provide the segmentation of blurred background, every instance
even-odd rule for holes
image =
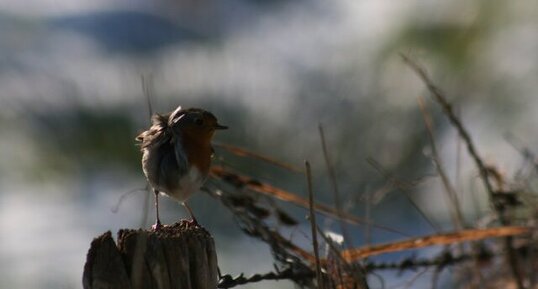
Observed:
[[[144,208],[152,202],[140,165],[140,154],[134,142],[135,136],[149,126],[148,105],[142,89],[142,78],[150,79],[153,112],[169,112],[177,106],[202,107],[212,112],[231,129],[216,134],[216,142],[242,147],[300,167],[306,158],[313,163],[316,200],[332,205],[331,185],[323,159],[318,125],[322,125],[346,209],[360,217],[368,213],[375,222],[414,235],[453,230],[440,180],[431,161],[429,143],[416,97],[423,96],[434,121],[434,130],[441,158],[458,191],[468,224],[475,224],[489,208],[476,172],[456,134],[413,72],[402,61],[398,53],[404,53],[422,63],[449,98],[472,135],[483,158],[509,177],[515,175],[523,160],[506,135],[532,149],[537,147],[538,99],[538,4],[534,1],[378,1],[194,0],[60,0],[0,1],[0,227],[0,288],[81,288],[81,275],[90,240],[105,231],[148,226],[155,220],[151,206],[146,215]],[[241,234],[231,214],[210,196],[200,192],[189,201],[199,220],[213,235],[217,244],[220,269],[225,273],[264,273],[274,269],[268,246]],[[274,185],[306,197],[304,177],[217,149],[217,160]],[[403,237],[374,228],[369,238],[361,227],[349,226],[354,245],[398,239]],[[301,224],[289,234],[291,238],[305,238],[309,231],[305,209],[281,203]],[[172,223],[187,215],[183,208],[169,199],[161,198],[163,222]],[[242,288],[294,288],[290,281],[256,283]],[[389,175],[414,184],[405,193],[386,184]],[[406,278],[385,274],[385,286],[405,285]],[[431,275],[425,274],[414,288],[430,288]],[[322,219],[327,230],[339,231],[338,225]],[[371,288],[381,288],[380,280],[372,277]],[[419,206],[419,212],[406,195]]]

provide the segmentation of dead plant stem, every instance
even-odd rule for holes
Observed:
[[[318,127],[322,146],[323,154],[333,191],[333,195],[334,205],[338,216],[340,219],[343,215],[343,211],[338,184],[334,167],[330,158],[323,128],[320,123]],[[348,234],[346,225],[339,219],[339,223],[341,230],[342,234],[344,237],[344,243],[349,247],[353,243],[350,235]]]
[[[320,263],[318,242],[317,238],[316,221],[314,207],[314,200],[313,193],[311,172],[310,163],[307,161],[305,161],[305,165],[307,181],[307,186],[309,197],[309,219],[311,226],[313,247],[315,259],[316,267],[316,276],[317,280],[318,288],[323,289],[323,285],[321,271],[321,267]]]
[[[497,215],[498,219],[502,226],[510,226],[510,220],[505,215],[505,209],[504,205],[495,199],[495,191],[491,183],[489,176],[489,171],[480,156],[468,132],[459,118],[455,114],[451,105],[438,87],[433,82],[429,77],[426,72],[419,64],[412,60],[404,54],[400,54],[403,60],[421,79],[424,83],[436,102],[440,105],[452,125],[454,126],[465,143],[468,151],[479,170],[481,178],[488,194],[491,203]],[[507,261],[518,289],[524,289],[523,281],[519,274],[520,270],[517,261],[516,253],[512,245],[512,237],[508,236],[504,238],[504,245],[507,252]]]
[[[442,164],[441,159],[438,152],[433,130],[433,122],[431,116],[428,111],[422,98],[418,96],[418,101],[419,107],[422,113],[427,132],[431,148],[432,155],[432,159],[435,165],[436,169],[438,173],[441,178],[447,196],[450,202],[452,219],[456,230],[461,230],[464,226],[464,218],[461,209],[459,201],[458,196],[448,177]]]

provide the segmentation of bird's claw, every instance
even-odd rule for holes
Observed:
[[[197,219],[193,217],[192,219],[187,221],[190,226],[200,227],[198,226],[200,226],[197,220],[195,220]]]
[[[151,226],[152,230],[157,231],[161,229],[162,229],[163,226],[159,220],[153,225]]]

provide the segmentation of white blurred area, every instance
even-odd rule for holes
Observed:
[[[184,103],[188,106],[217,100],[248,110],[243,120],[251,125],[240,128],[238,144],[248,144],[270,155],[274,154],[300,164],[303,159],[310,159],[319,167],[323,167],[317,132],[318,121],[324,123],[329,139],[348,138],[349,143],[341,144],[348,150],[361,150],[353,158],[335,153],[336,164],[344,170],[366,165],[362,160],[373,153],[384,164],[396,163],[401,157],[398,148],[415,128],[409,121],[387,118],[397,110],[402,117],[420,117],[416,101],[418,95],[427,96],[422,84],[399,59],[398,52],[408,53],[425,65],[451,98],[457,101],[463,118],[486,160],[496,164],[503,171],[513,173],[521,163],[519,153],[502,138],[507,131],[513,132],[531,148],[538,148],[535,126],[538,121],[536,87],[538,76],[538,5],[531,0],[500,4],[502,10],[490,12],[494,20],[484,17],[485,1],[277,1],[273,4],[266,1],[90,1],[2,0],[0,4],[0,93],[0,242],[0,288],[81,288],[81,278],[86,253],[92,238],[108,230],[139,227],[144,217],[140,213],[146,200],[144,193],[135,193],[123,202],[118,213],[111,212],[122,193],[144,186],[143,174],[135,175],[120,166],[88,169],[86,164],[78,163],[67,177],[54,171],[44,175],[34,170],[46,170],[49,157],[41,145],[44,135],[35,135],[26,120],[28,114],[55,114],[77,106],[96,111],[110,107],[122,107],[143,127],[147,122],[147,107],[141,88],[141,75],[152,76],[154,88],[154,110],[165,111]],[[79,23],[77,17],[111,12],[134,12],[165,19],[172,29],[184,29],[196,35],[135,52],[108,45],[115,39],[101,38],[84,30],[71,29],[68,23]],[[432,52],[413,47],[402,35],[409,23],[426,26],[441,23],[481,30],[482,35],[473,41],[468,65],[445,70]],[[268,272],[273,269],[269,250],[265,245],[242,236],[232,241],[216,236],[222,270],[231,274]],[[448,217],[447,207],[430,191],[440,191],[439,179],[425,184],[419,194],[429,213],[442,220]],[[453,129],[443,129],[438,135],[442,157],[453,177],[457,164],[457,146]],[[290,281],[257,283],[243,288],[294,288]],[[182,208],[168,201],[163,201],[168,207],[167,223],[185,215]],[[193,201],[198,208],[217,204],[206,196],[196,196]],[[468,158],[463,158],[461,175],[472,175],[475,171]],[[372,123],[362,124],[364,131],[356,132],[352,128],[363,113]],[[308,89],[319,77],[330,87],[325,90]],[[274,135],[289,138],[280,151],[275,150]],[[233,219],[227,214],[228,226],[235,226]],[[209,229],[214,220],[207,216]],[[341,177],[354,179],[351,173]],[[150,209],[149,222],[154,219]],[[217,103],[211,110],[220,109]]]

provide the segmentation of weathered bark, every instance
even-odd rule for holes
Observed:
[[[182,221],[173,225],[164,227],[158,231],[152,231],[123,229],[118,232],[118,245],[114,243],[110,232],[105,233],[93,240],[84,269],[83,280],[83,289],[100,289],[104,288],[113,289],[119,288],[132,289],[215,289],[218,281],[216,253],[212,237],[206,230],[187,221]]]

